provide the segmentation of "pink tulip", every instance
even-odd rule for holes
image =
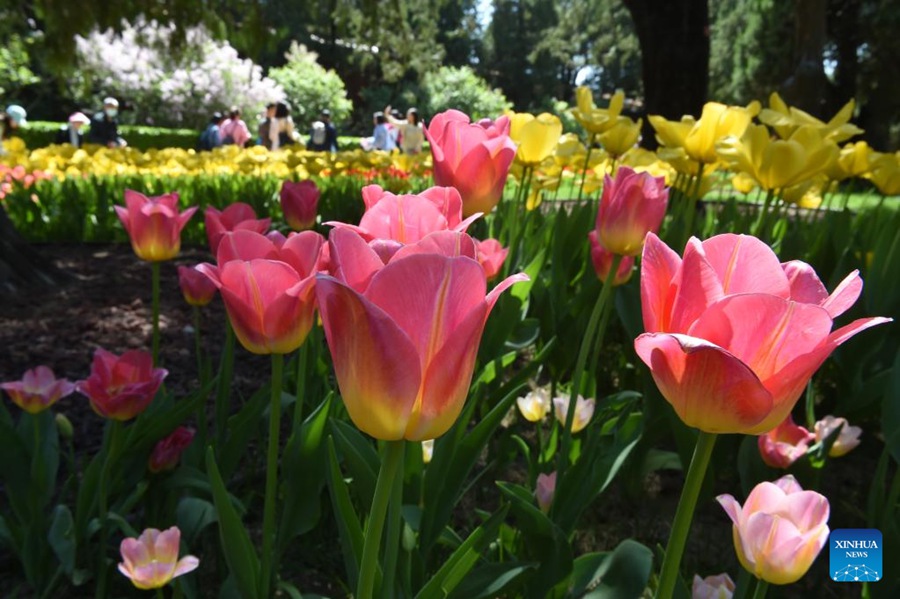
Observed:
[[[324,239],[317,233],[309,231],[291,235],[280,247],[263,235],[247,231],[239,231],[224,235],[219,244],[217,254],[218,267],[203,263],[196,268],[212,280],[220,291],[237,338],[248,351],[258,354],[289,353],[302,345],[314,322],[314,300],[315,275]]]
[[[477,259],[484,269],[488,281],[493,280],[499,274],[503,264],[508,254],[508,249],[502,247],[499,241],[495,239],[490,238],[482,241],[476,240],[477,252]]]
[[[118,566],[120,572],[132,581],[135,587],[142,590],[158,589],[169,583],[172,579],[195,570],[199,565],[199,558],[189,555],[178,560],[180,540],[180,529],[174,526],[163,532],[152,528],[147,529],[137,538],[127,538],[122,541],[120,549],[123,561]]]
[[[815,438],[817,442],[821,443],[834,433],[838,427],[842,427],[829,451],[829,456],[834,457],[840,457],[846,454],[860,444],[859,438],[862,432],[862,428],[855,426],[851,426],[845,418],[839,418],[829,415],[815,423]]]
[[[766,464],[775,468],[787,468],[806,454],[810,443],[816,437],[805,428],[795,424],[791,414],[779,425],[767,433],[758,437],[758,444],[761,457]]]
[[[488,315],[502,290],[527,277],[518,274],[505,280],[486,296],[485,272],[475,259],[474,242],[464,233],[441,231],[400,249],[385,263],[357,232],[343,228],[333,229],[329,239],[333,275],[317,275],[316,295],[341,394],[351,418],[359,429],[381,440],[433,440],[447,431],[459,415],[467,394],[483,329]]]
[[[731,599],[735,590],[735,584],[728,574],[724,573],[718,575],[710,576],[703,578],[695,574],[693,579],[692,592],[692,599]]]
[[[796,261],[782,265],[769,247],[755,237],[729,234],[715,236],[701,243],[693,237],[688,243],[683,260],[653,234],[648,235],[643,253],[641,279],[642,312],[646,333],[634,340],[638,356],[648,365],[661,392],[685,423],[706,432],[760,434],[768,432],[787,417],[813,374],[836,347],[865,329],[892,320],[880,317],[861,319],[832,332],[833,320],[857,301],[862,285],[857,272],[851,273],[830,296],[821,297],[819,281],[812,269],[800,269]]]
[[[125,352],[121,357],[102,349],[97,349],[94,355],[90,376],[76,383],[76,390],[90,399],[91,408],[102,417],[120,421],[127,421],[142,413],[149,405],[168,373],[165,369],[153,368],[152,357],[148,352],[133,350]]]
[[[493,122],[471,124],[468,116],[456,110],[449,110],[435,116],[426,130],[432,153],[434,166],[434,179],[437,185],[457,188],[462,196],[464,216],[469,216],[479,212],[488,214],[501,199],[510,166],[516,154],[516,145],[509,139],[509,118],[504,116]]]
[[[557,471],[549,474],[539,474],[536,481],[535,496],[538,504],[540,508],[545,514],[549,512],[554,497],[557,480]]]
[[[134,252],[140,259],[155,262],[172,259],[179,253],[181,243],[180,236],[182,230],[197,209],[192,207],[180,213],[178,209],[178,193],[172,193],[154,197],[148,197],[136,191],[125,189],[125,207],[115,206],[116,212],[129,235]]]
[[[210,303],[214,297],[216,292],[216,287],[208,277],[195,268],[183,266],[179,266],[178,271],[179,283],[184,299],[189,305],[201,307]]]
[[[0,383],[0,389],[4,390],[13,402],[23,410],[31,414],[36,414],[48,408],[62,398],[71,394],[75,389],[75,385],[65,379],[56,379],[52,369],[42,365],[26,371],[21,381]]]
[[[301,231],[311,229],[315,224],[320,196],[320,191],[312,180],[305,180],[300,182],[284,181],[280,193],[280,201],[285,220],[294,231]]]
[[[148,467],[151,472],[155,473],[175,469],[182,454],[191,443],[195,435],[195,430],[180,425],[169,435],[158,442],[151,453],[148,463]]]
[[[615,254],[606,249],[599,240],[599,236],[596,230],[592,230],[588,235],[590,244],[592,264],[599,279],[605,282],[612,267],[613,261]],[[631,278],[633,271],[635,260],[633,256],[623,256],[620,262],[615,276],[612,282],[612,286],[619,286],[628,282]]]
[[[647,173],[638,173],[626,166],[618,167],[614,179],[606,174],[598,212],[595,229],[603,246],[612,253],[624,256],[635,256],[640,253],[646,236],[650,232],[656,233],[665,215],[668,199],[668,190],[663,177],[656,178]]]
[[[742,507],[731,495],[721,495],[716,498],[733,522],[733,533],[735,548],[742,566],[757,577],[770,583],[782,585],[796,582],[805,574],[827,541],[829,533],[828,521],[830,509],[828,501],[825,497],[813,491],[804,491],[793,477],[788,475],[773,483],[763,481],[753,489]]]
[[[257,219],[254,209],[246,203],[236,202],[220,211],[214,207],[207,207],[204,214],[207,237],[211,253],[216,254],[221,237],[229,232],[244,230],[264,234],[268,229],[271,223],[271,218]]]
[[[594,413],[596,401],[592,398],[586,399],[579,395],[576,402],[575,414],[572,426],[572,434],[577,433],[584,429],[590,422]],[[567,418],[570,400],[570,395],[562,395],[553,398],[554,412],[559,423],[564,426]]]

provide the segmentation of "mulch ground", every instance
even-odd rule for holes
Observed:
[[[42,364],[50,366],[58,376],[76,380],[88,377],[93,352],[98,346],[118,354],[129,349],[149,349],[151,333],[150,316],[150,265],[135,258],[128,245],[53,244],[36,246],[37,250],[74,276],[72,282],[54,289],[0,298],[0,381],[19,380],[26,369]],[[632,537],[652,547],[665,544],[683,481],[681,472],[662,471],[649,476],[642,491],[627,490],[616,484],[587,512],[575,539],[577,553],[610,550],[623,539]],[[163,264],[161,318],[162,362],[171,373],[165,384],[171,392],[187,391],[197,385],[191,310],[182,298],[177,281],[177,264],[191,265],[211,259],[206,249],[185,248],[177,260]],[[823,492],[832,499],[832,528],[865,527],[860,506],[864,506],[880,446],[871,436],[857,451],[831,463],[823,479]],[[735,576],[739,570],[732,544],[730,523],[722,510],[711,501],[698,510],[685,558],[687,565],[705,576],[726,570]],[[76,453],[87,456],[99,449],[103,423],[81,395],[74,394],[54,407],[74,424]],[[827,549],[804,581],[783,589],[771,589],[769,597],[857,597],[860,589],[857,585],[828,583]],[[268,379],[269,360],[237,350],[234,389],[247,397]],[[298,566],[295,580],[303,591],[314,591],[334,597],[343,595],[334,580],[343,577],[342,566],[328,572]],[[201,328],[215,366],[223,335],[224,310],[219,299],[202,309]],[[487,475],[463,500],[460,510],[493,505],[498,501],[493,479],[519,481],[517,472],[498,472],[496,476]],[[340,556],[336,537],[310,539],[312,553]],[[730,492],[738,496],[737,473],[726,468],[716,485],[715,492]],[[0,569],[18,568],[0,549]]]

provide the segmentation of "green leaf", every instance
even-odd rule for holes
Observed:
[[[320,518],[321,510],[320,495],[326,481],[326,450],[324,440],[324,435],[333,394],[329,394],[290,437],[282,455],[282,478],[284,490],[284,506],[280,519],[277,545],[279,552],[283,551],[287,543],[295,537],[313,529]]]
[[[364,536],[360,522],[353,507],[347,486],[341,474],[333,437],[330,435],[327,440],[329,461],[329,471],[328,484],[334,512],[336,517],[347,574],[347,583],[350,588],[356,588],[359,575],[359,564],[363,550]]]
[[[246,453],[246,449],[251,439],[258,434],[265,410],[268,406],[269,400],[269,385],[265,386],[252,395],[250,400],[234,415],[229,418],[227,427],[228,433],[228,440],[217,448],[217,458],[224,476],[229,476],[235,472],[242,458]]]
[[[653,552],[644,545],[630,539],[625,539],[610,553],[594,553],[579,557],[576,561],[568,597],[591,599],[616,599],[626,597],[640,597],[648,583],[653,563]]]
[[[370,440],[364,436],[356,427],[336,418],[330,418],[330,426],[335,443],[353,479],[353,488],[358,495],[363,505],[370,505],[374,494],[380,463],[378,454]]]
[[[500,526],[505,518],[508,510],[508,506],[504,506],[494,514],[484,523],[474,530],[469,536],[451,555],[429,581],[416,595],[416,599],[428,599],[448,596],[464,579],[480,558],[482,552],[496,539]]]
[[[509,483],[497,482],[501,492],[510,502],[512,515],[515,517],[518,529],[521,533],[524,547],[529,559],[540,564],[535,572],[528,577],[524,595],[527,598],[544,599],[553,587],[568,577],[573,567],[573,559],[572,550],[566,534],[537,507],[532,493],[523,487]]]
[[[529,277],[529,281],[524,281],[512,286],[509,292],[512,296],[520,299],[523,306],[527,308],[527,301],[533,287],[538,278],[545,261],[547,254],[545,249],[541,249],[524,270],[523,272]]]
[[[219,471],[212,447],[207,449],[206,464],[219,524],[219,533],[222,550],[237,587],[245,599],[251,599],[257,596],[260,565],[249,536],[234,508]]]
[[[74,571],[77,547],[74,520],[68,506],[60,504],[54,508],[52,521],[48,535],[48,540],[53,551],[60,563],[64,573],[71,577]]]
[[[536,568],[536,564],[524,564],[517,562],[508,562],[504,563],[488,563],[474,568],[456,588],[449,595],[451,599],[488,599],[503,596],[503,592],[523,574]]]
[[[215,506],[208,501],[194,497],[185,497],[180,500],[176,509],[176,521],[185,542],[188,546],[194,546],[199,535],[208,525],[214,523],[217,519]]]

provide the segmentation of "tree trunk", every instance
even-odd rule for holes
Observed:
[[[826,39],[827,7],[827,0],[795,0],[795,8],[794,67],[792,75],[786,80],[782,87],[782,96],[786,102],[822,118],[830,117],[828,101],[830,85],[824,72],[823,56]]]
[[[649,115],[656,114],[676,121],[686,114],[699,116],[707,96],[709,73],[710,44],[709,37],[709,13],[707,0],[622,0],[631,13],[640,45],[644,94],[644,112]],[[653,147],[657,146],[652,128],[645,120],[644,142]]]
[[[70,276],[57,268],[50,262],[39,255],[18,233],[4,210],[0,207],[0,297],[10,295],[18,291],[25,289],[33,290],[38,288],[52,286],[69,280]]]

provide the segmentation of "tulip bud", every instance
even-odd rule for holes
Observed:
[[[132,190],[125,190],[126,207],[115,206],[116,212],[129,235],[134,252],[140,259],[153,262],[169,260],[175,257],[180,252],[182,230],[198,208],[194,206],[180,213],[178,207],[178,194],[172,193],[156,197],[149,197]]]
[[[693,579],[692,592],[692,599],[731,599],[735,590],[735,583],[726,572],[718,575],[710,576],[703,578],[695,574]]]
[[[551,400],[549,396],[549,391],[545,388],[538,388],[528,393],[523,397],[517,397],[517,407],[524,418],[530,422],[540,422],[547,414],[551,408]]]
[[[591,251],[591,257],[593,266],[598,277],[601,281],[606,281],[613,263],[614,254],[608,250],[600,243],[597,231],[593,230],[588,234]],[[635,260],[634,256],[623,256],[620,262],[615,276],[612,281],[612,286],[618,286],[623,285],[630,280],[633,272]]]
[[[862,432],[862,428],[855,426],[850,426],[848,422],[845,418],[837,418],[830,415],[815,423],[815,435],[816,441],[821,443],[834,433],[837,428],[841,427],[840,432],[834,441],[829,451],[829,457],[840,457],[846,454],[860,444],[859,438]]]
[[[70,420],[62,413],[57,413],[55,416],[55,420],[59,435],[66,440],[72,440],[74,436],[74,429]]]
[[[148,464],[150,472],[155,473],[175,469],[182,454],[191,443],[195,435],[195,430],[186,427],[180,426],[168,436],[160,440],[156,445],[151,453]]]
[[[555,471],[549,474],[539,474],[536,481],[535,496],[540,509],[545,513],[549,512],[554,497],[557,478],[557,474]]]
[[[284,181],[280,193],[280,201],[285,220],[294,231],[301,231],[311,229],[315,224],[318,204],[320,197],[320,191],[312,180],[305,180],[300,182]]]
[[[179,284],[184,298],[187,303],[192,306],[202,307],[210,303],[214,297],[217,289],[214,283],[204,274],[192,267],[179,266],[178,270]]]
[[[623,166],[616,171],[615,178],[605,176],[603,190],[595,226],[599,242],[612,253],[627,256],[634,256],[640,253],[647,234],[658,230],[665,215],[668,199],[668,191],[663,177],[656,178],[646,173],[638,173],[629,167]]]
[[[572,434],[577,433],[584,429],[590,421],[593,415],[595,407],[595,401],[593,398],[587,399],[579,395],[577,399],[575,410],[575,415],[572,427]],[[570,401],[570,396],[564,395],[553,398],[553,402],[555,411],[555,415],[560,424],[565,425]]]
[[[758,443],[761,456],[764,462],[768,465],[775,468],[787,468],[797,460],[805,455],[809,446],[809,442],[816,437],[803,427],[795,424],[790,414],[780,425],[764,435],[759,436]]]

